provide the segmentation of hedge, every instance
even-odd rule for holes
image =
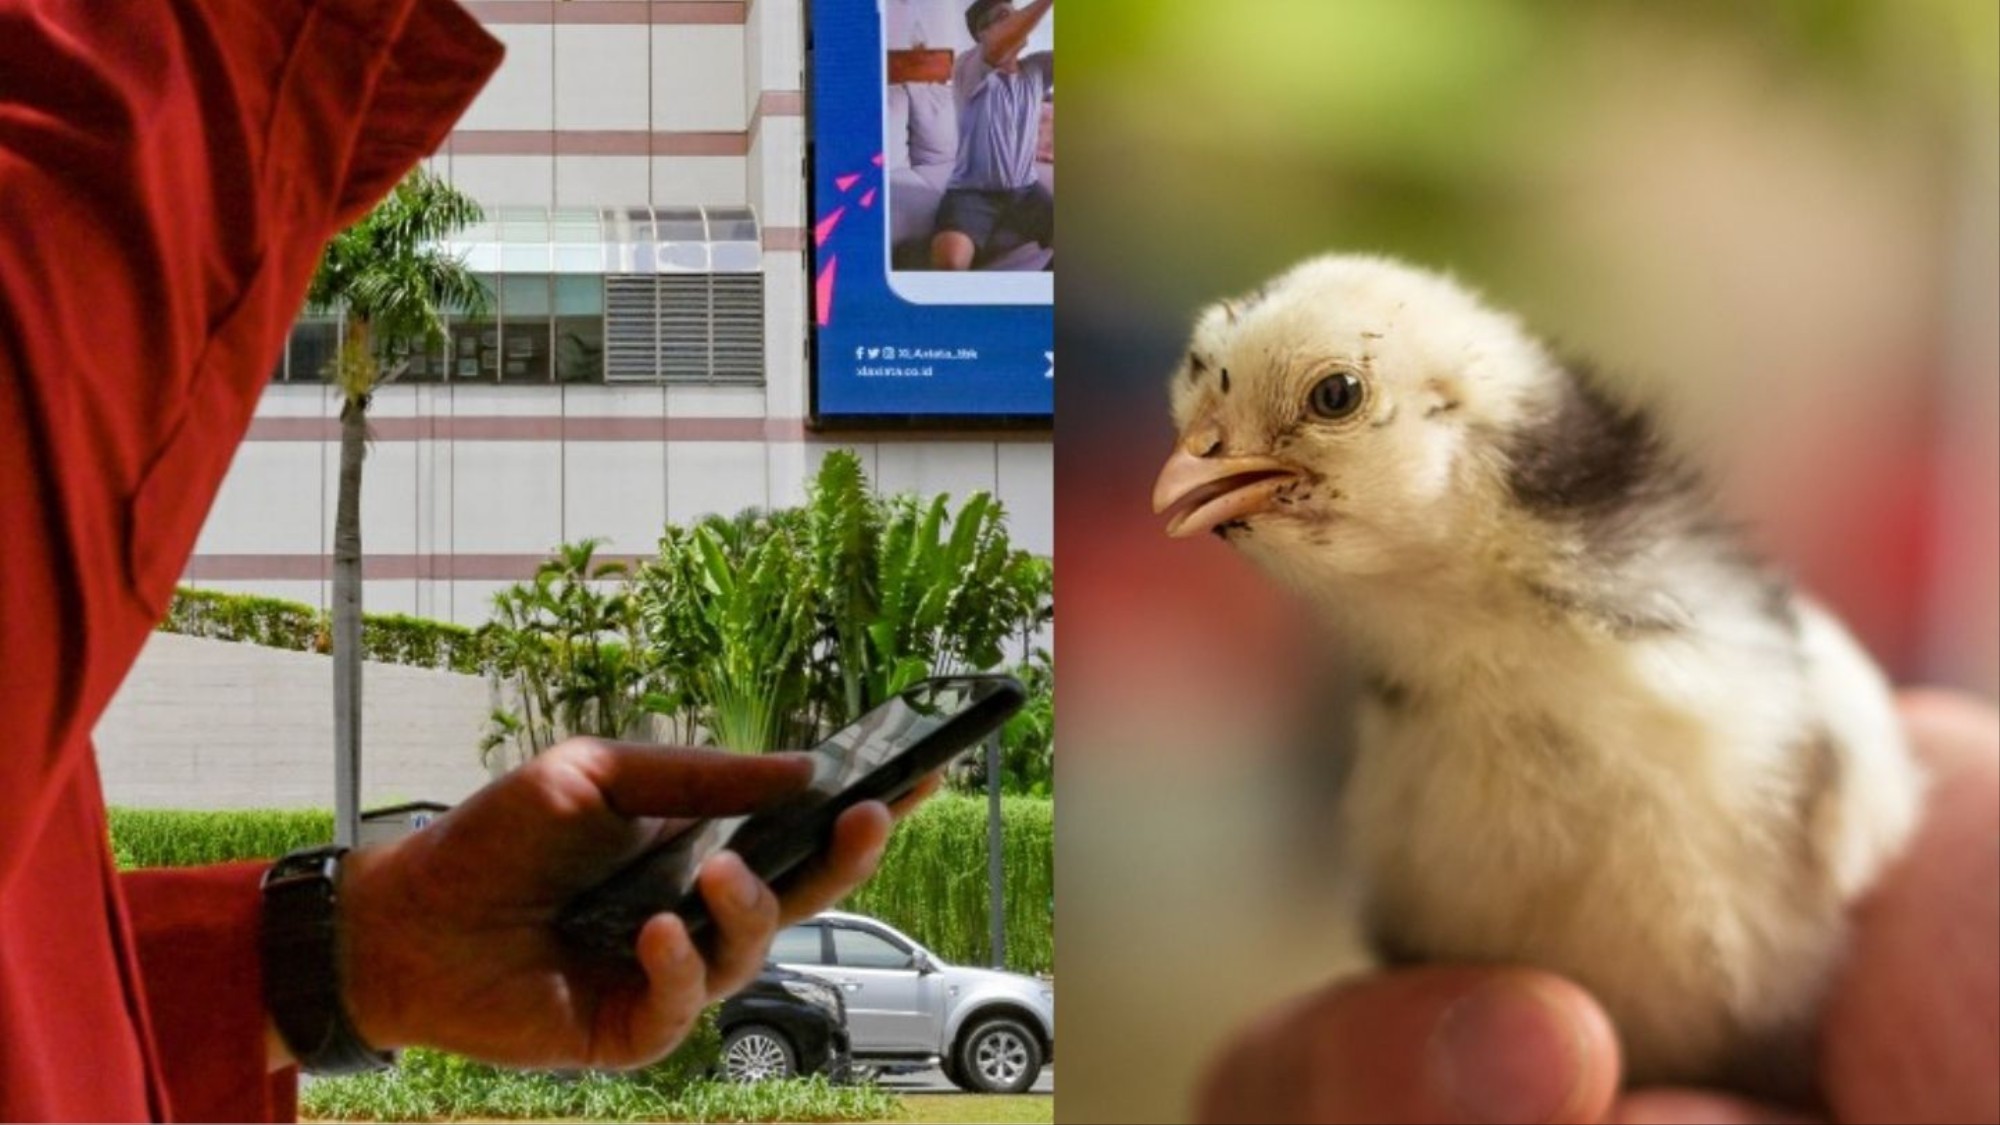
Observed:
[[[877,877],[850,898],[843,908],[878,917],[916,938],[946,960],[979,965],[989,964],[986,816],[985,798],[942,794],[918,810],[894,834]],[[112,808],[110,817],[114,851],[121,867],[183,866],[279,856],[290,850],[330,842],[333,835],[331,814],[324,810],[203,812]],[[1017,971],[1046,972],[1053,967],[1053,804],[1044,798],[1003,798],[1003,859],[1005,876],[1007,965]]]
[[[330,616],[310,606],[273,598],[183,587],[177,589],[165,618],[156,626],[157,631],[306,652],[330,652]],[[488,666],[483,630],[401,614],[363,615],[362,648],[366,660],[474,674],[482,674]]]

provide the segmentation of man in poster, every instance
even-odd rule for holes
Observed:
[[[1052,7],[1054,0],[1032,0],[1017,11],[1008,0],[973,0],[964,17],[977,45],[960,55],[952,73],[960,124],[956,162],[937,215],[937,231],[931,243],[932,266],[941,270],[968,270],[1002,231],[1013,235],[1015,241],[1053,246],[1054,198],[1036,177],[1035,163],[1042,108],[1053,91],[1053,52],[1023,53],[1029,38]]]

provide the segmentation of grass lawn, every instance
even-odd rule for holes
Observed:
[[[971,1125],[985,1125],[989,1123],[1047,1123],[1053,1121],[1054,1097],[1048,1094],[1003,1095],[919,1094],[905,1093],[900,1096],[904,1106],[903,1116],[894,1120],[903,1122],[932,1123],[962,1122]]]

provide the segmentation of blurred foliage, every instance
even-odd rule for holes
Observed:
[[[1507,0],[1262,0],[1253,5],[1135,0],[1093,0],[1091,16],[1064,24],[1067,135],[1091,140],[1063,151],[1067,181],[1121,180],[1124,187],[1070,187],[1064,208],[1073,266],[1138,259],[1118,276],[1170,306],[1184,306],[1233,286],[1247,287],[1315,247],[1382,250],[1528,288],[1547,253],[1534,216],[1550,175],[1560,175],[1580,135],[1595,127],[1600,96],[1679,98],[1671,75],[1698,82],[1706,58],[1743,60],[1773,97],[1803,91],[1827,100],[1859,130],[1932,132],[1948,144],[1952,120],[1974,102],[1992,102],[2000,37],[1991,0],[1694,0],[1665,4]]]

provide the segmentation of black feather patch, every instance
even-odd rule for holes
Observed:
[[[1599,386],[1587,368],[1566,364],[1550,409],[1506,441],[1507,483],[1514,501],[1528,511],[1550,519],[1590,522],[1606,532],[1668,501],[1689,496],[1699,490],[1699,479],[1670,452],[1646,413],[1616,401]]]

